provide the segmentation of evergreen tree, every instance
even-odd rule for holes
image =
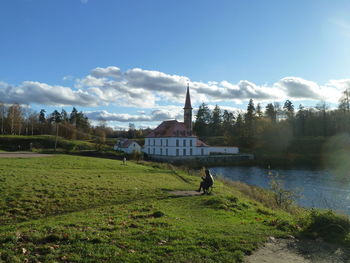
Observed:
[[[328,123],[327,116],[328,105],[323,101],[316,105],[316,109],[320,111],[322,118],[322,128],[323,136],[327,136],[328,132],[327,131],[327,127]]]
[[[247,107],[247,111],[245,115],[245,122],[248,123],[253,121],[255,117],[255,108],[254,103],[252,99],[250,99]]]
[[[304,106],[301,104],[300,103],[298,111],[296,115],[296,124],[297,134],[301,136],[304,136],[305,134],[305,128],[306,112]]]
[[[239,136],[237,137],[242,137],[244,134],[244,125],[243,118],[241,114],[238,114],[236,122],[234,126],[234,135]]]
[[[290,100],[286,100],[284,104],[283,108],[285,111],[289,120],[293,119],[294,117],[294,106]]]
[[[263,114],[260,103],[258,103],[256,109],[256,117],[260,119],[261,118],[263,117]]]
[[[255,134],[255,113],[256,115],[254,103],[252,99],[250,99],[247,107],[247,111],[245,115],[244,116],[245,133],[245,137],[246,137],[245,143],[249,145],[252,145],[253,141],[253,138]]]
[[[270,104],[267,104],[265,111],[265,115],[273,122],[275,123],[277,119],[277,115],[274,105],[272,103],[268,103]]]
[[[70,115],[69,120],[72,125],[76,127],[77,125],[78,112],[76,108],[74,106]]]
[[[233,129],[234,125],[235,118],[233,113],[226,110],[224,110],[223,117],[223,125],[224,133],[226,132],[231,133]]]
[[[47,112],[43,109],[41,109],[39,115],[39,121],[41,124],[45,124],[46,122],[46,118],[45,113]]]
[[[221,111],[218,105],[217,104],[212,112],[209,124],[211,134],[209,135],[216,136],[221,135],[222,133],[222,118]]]
[[[68,113],[63,109],[62,108],[61,113],[62,122],[68,123],[69,121]]]
[[[193,128],[196,135],[200,137],[209,135],[208,131],[208,127],[211,117],[210,110],[208,107],[205,103],[202,103],[199,107],[199,108],[196,115],[196,120],[194,124],[194,128]]]

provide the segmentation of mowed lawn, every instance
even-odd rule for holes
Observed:
[[[248,199],[234,189],[217,180],[213,195],[185,197],[173,197],[168,191],[175,190],[192,190],[197,189],[200,179],[197,175],[191,175],[164,165],[128,163],[126,167],[119,161],[106,159],[59,155],[51,157],[26,159],[0,158],[0,261],[7,262],[240,262],[245,254],[249,254],[270,236],[285,236],[292,232],[296,227],[292,216],[281,211],[272,211],[258,203]]]

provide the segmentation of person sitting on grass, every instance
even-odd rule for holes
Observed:
[[[198,190],[197,191],[197,192],[201,192],[202,189],[204,193],[206,191],[210,188],[209,187],[213,186],[214,180],[210,172],[206,167],[205,169],[205,177],[202,177],[202,182],[201,182]]]

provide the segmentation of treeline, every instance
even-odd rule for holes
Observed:
[[[252,99],[248,102],[247,109],[244,113],[233,113],[226,110],[222,111],[218,105],[211,111],[204,102],[199,108],[194,124],[194,131],[199,137],[224,136],[225,143],[237,145],[243,147],[254,148],[260,144],[269,142],[273,143],[277,141],[281,143],[287,138],[299,136],[331,136],[342,133],[350,132],[350,90],[345,90],[339,101],[339,105],[337,109],[330,109],[325,102],[321,102],[313,107],[305,107],[300,104],[296,110],[291,100],[286,100],[284,104],[274,103],[268,103],[264,109],[260,104],[255,105]]]
[[[143,137],[149,133],[150,129],[141,130],[136,130],[132,124],[128,130],[115,130],[112,128],[107,126],[105,121],[103,120],[98,121],[97,125],[92,125],[87,116],[82,111],[78,111],[74,106],[70,113],[63,109],[59,111],[58,110],[48,113],[43,109],[38,113],[27,107],[24,107],[16,103],[11,105],[6,105],[0,102],[0,135],[57,135],[64,138],[70,139],[89,140],[93,139],[104,144],[106,138],[115,138],[119,137],[132,138],[138,138]]]
[[[29,108],[23,107],[16,103],[12,105],[6,105],[0,102],[0,135],[40,135],[47,134],[58,135],[65,138],[72,139],[88,139],[92,132],[92,127],[87,117],[80,111],[73,107],[72,113],[67,113],[63,108],[61,111],[55,110],[51,113],[47,114],[45,110],[43,109],[38,113]]]

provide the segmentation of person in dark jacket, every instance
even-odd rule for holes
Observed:
[[[206,167],[205,169],[205,177],[202,177],[202,182],[201,182],[198,190],[196,191],[200,192],[203,189],[204,192],[206,190],[213,185],[214,181],[214,180],[210,172]]]

